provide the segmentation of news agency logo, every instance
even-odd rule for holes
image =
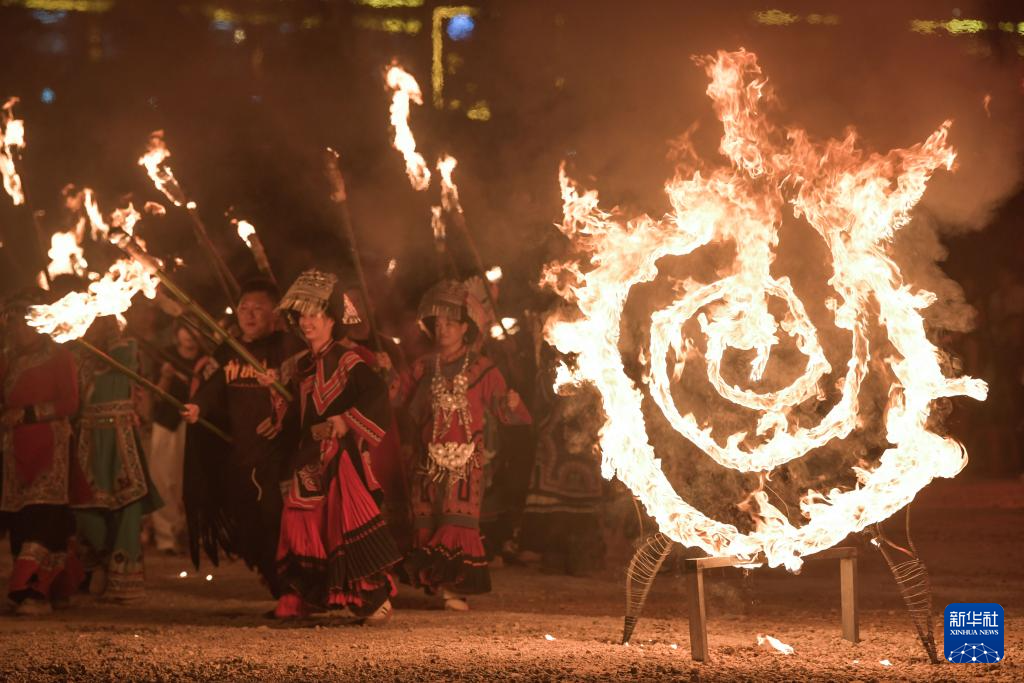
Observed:
[[[946,606],[944,622],[944,655],[948,662],[955,663],[998,663],[1004,658],[1004,609],[997,603],[954,603]]]

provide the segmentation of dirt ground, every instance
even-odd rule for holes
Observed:
[[[1024,485],[1017,481],[936,483],[914,503],[914,536],[933,578],[937,642],[942,645],[941,612],[949,602],[999,602],[1006,611],[1006,660],[998,664],[929,664],[905,612],[890,574],[876,551],[861,538],[849,539],[860,547],[860,644],[852,644],[840,638],[837,562],[811,562],[798,577],[779,571],[715,570],[706,578],[711,662],[697,664],[690,659],[684,581],[675,571],[660,575],[630,646],[621,646],[624,558],[610,559],[608,569],[588,579],[546,575],[531,567],[509,566],[493,571],[494,593],[472,600],[469,614],[445,612],[435,600],[403,588],[396,600],[395,618],[383,628],[343,625],[316,618],[300,625],[283,625],[261,616],[273,605],[244,566],[203,567],[197,574],[184,558],[147,557],[148,598],[127,608],[81,598],[71,609],[37,619],[0,615],[0,681],[373,680],[622,680],[757,681],[1024,680],[1024,586],[1022,530],[1024,519]],[[756,643],[763,632],[793,646],[795,653],[787,657]],[[0,575],[6,580],[11,560],[5,548],[0,560]]]

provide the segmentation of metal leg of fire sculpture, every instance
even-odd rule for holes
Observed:
[[[880,524],[875,525],[875,544],[881,552],[895,579],[902,597],[914,624],[920,641],[933,665],[939,663],[934,635],[930,581],[927,569],[921,560],[910,536],[910,510],[909,505],[906,509],[906,533],[909,549],[901,547],[886,538]],[[894,561],[887,548],[906,554],[909,559],[899,562]]]
[[[622,642],[627,645],[634,632],[653,582],[675,543],[661,533],[655,533],[640,546],[631,560],[627,572],[626,595],[626,609]],[[703,581],[703,569],[742,566],[750,562],[731,557],[707,557],[687,560],[685,564],[688,590],[690,641],[692,658],[697,661],[707,661],[709,657],[705,600]],[[804,558],[809,560],[840,559],[841,616],[842,634],[845,639],[855,643],[859,642],[859,618],[857,604],[857,549],[853,547],[837,547]]]
[[[672,549],[674,542],[660,532],[652,535],[639,547],[631,560],[627,570],[626,593],[626,611],[622,642],[628,644],[641,614],[649,591],[660,568]]]

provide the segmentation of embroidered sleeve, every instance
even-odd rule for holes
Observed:
[[[340,414],[346,424],[357,436],[372,447],[378,445],[384,438],[390,419],[390,408],[387,387],[377,374],[365,362],[358,362],[351,367],[345,391],[351,400],[345,402],[350,406]]]

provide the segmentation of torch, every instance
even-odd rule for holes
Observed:
[[[170,153],[163,139],[163,131],[155,131],[150,137],[146,153],[140,158],[138,163],[145,168],[155,187],[161,192],[176,206],[185,206],[198,240],[205,249],[213,265],[219,281],[229,303],[233,305],[237,299],[240,289],[236,279],[217,251],[198,213],[196,203],[187,198],[169,166],[165,163]]]
[[[458,189],[452,179],[452,172],[457,164],[457,160],[449,155],[445,155],[438,160],[437,168],[441,176],[442,207],[462,234],[471,253],[478,271],[486,275],[488,283],[496,283],[501,277],[500,269],[496,272],[486,269],[475,240],[467,226],[465,216],[459,198]],[[483,288],[487,300],[504,337],[511,333],[505,320],[500,317],[495,301],[492,294],[490,284],[485,283]]]
[[[180,410],[185,410],[185,405],[178,399],[138,373],[124,365],[101,350],[83,339],[78,339],[74,342],[81,348],[94,355],[113,369],[152,391],[162,399]],[[215,425],[200,417],[198,423],[229,444],[232,443],[232,438]]]
[[[249,221],[242,219],[232,219],[232,223],[237,226],[237,232],[239,236],[246,244],[252,253],[258,267],[261,272],[276,285],[277,281],[271,268],[265,249],[259,236],[256,232],[255,228]]]
[[[204,325],[217,334],[249,365],[259,372],[265,372],[266,368],[236,339],[223,329],[211,315],[176,285],[162,269],[159,261],[144,251],[126,234],[116,241],[117,246],[137,262],[143,265],[182,304],[191,310]],[[286,401],[292,401],[292,394],[277,379],[270,384]]]
[[[323,154],[326,175],[331,187],[331,200],[335,207],[343,238],[347,243],[351,259],[358,278],[359,285],[364,302],[374,349],[378,351],[382,350],[377,328],[373,304],[370,298],[365,276],[347,203],[347,193],[343,177],[338,166],[339,156],[336,151],[328,147]]]

